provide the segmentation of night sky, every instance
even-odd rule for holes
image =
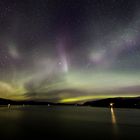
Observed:
[[[0,98],[19,99],[26,99],[45,100],[55,102],[76,102],[100,98],[124,96],[140,96],[140,0],[14,0],[1,0],[0,3]]]

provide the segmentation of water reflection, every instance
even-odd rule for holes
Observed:
[[[111,114],[112,124],[116,124],[116,118],[115,113],[113,107],[111,107]]]
[[[23,113],[21,106],[11,106],[9,105],[7,109],[7,106],[0,107],[0,123],[2,127],[0,127],[0,132],[2,132],[3,136],[6,137],[11,138],[19,136],[22,132],[23,128],[22,130],[22,124],[24,115],[24,111]]]
[[[111,110],[111,119],[113,127],[113,132],[115,136],[115,139],[118,139],[118,134],[119,136],[118,132],[118,128],[116,118],[115,112],[113,107],[112,106],[110,112]]]

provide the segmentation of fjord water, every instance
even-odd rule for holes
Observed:
[[[9,109],[6,107],[0,107],[0,137],[2,138],[15,139],[13,138],[24,139],[30,137],[35,138],[39,138],[43,137],[47,139],[48,137],[52,139],[55,138],[62,139],[60,138],[67,139],[77,139],[81,138],[86,139],[90,138],[91,139],[100,139],[98,138],[107,139],[132,139],[139,138],[140,134],[140,110],[136,109],[121,109],[99,108],[89,107],[67,106],[23,106],[25,107],[19,106],[13,106]]]

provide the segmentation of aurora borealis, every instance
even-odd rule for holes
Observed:
[[[21,1],[15,0],[8,0],[6,1],[0,1],[0,98],[17,99],[30,99],[45,100],[55,102],[76,102],[99,98],[127,96],[140,96],[140,2],[133,0],[25,0]]]

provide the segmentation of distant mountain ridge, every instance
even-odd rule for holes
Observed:
[[[9,105],[7,104],[14,105],[60,105],[61,106],[65,105],[72,106],[76,104],[66,103],[68,104],[62,103],[56,103],[44,101],[36,100],[27,100],[17,101],[8,99],[0,98],[0,105]]]
[[[31,100],[27,100],[17,101],[6,99],[0,98],[0,105],[9,105],[7,104],[16,105],[24,105],[22,104],[31,105],[52,105],[55,103],[42,101]]]
[[[83,105],[86,106],[101,107],[110,107],[111,102],[113,105],[113,107],[120,108],[140,108],[140,97],[115,97],[117,98],[112,98],[102,99],[94,101],[89,101],[84,103]]]
[[[54,103],[45,101],[29,100],[17,101],[6,99],[0,98],[0,105],[9,105],[7,104],[16,105],[24,105],[22,104],[27,105],[66,105],[75,106],[73,105],[79,106],[83,106],[100,107],[110,107],[111,104],[113,104],[113,107],[118,108],[140,108],[140,97],[117,97],[115,98],[109,98],[96,100],[92,101],[88,101],[84,103],[81,105],[82,104],[70,103],[72,104],[68,103]]]
[[[13,102],[13,101],[8,99],[0,98],[0,105],[5,105]]]

